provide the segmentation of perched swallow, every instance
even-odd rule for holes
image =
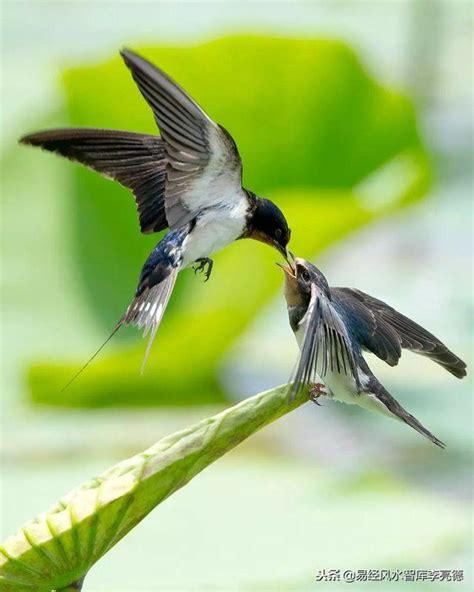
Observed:
[[[403,348],[427,357],[437,363],[459,379],[466,375],[466,364],[454,354],[438,339],[420,326],[385,303],[356,289],[330,287],[321,271],[304,259],[296,258],[291,265],[280,265],[285,273],[284,291],[287,303],[290,324],[298,343],[301,352],[292,387],[291,397],[303,387],[310,385],[310,396],[315,401],[321,394],[349,404],[356,404],[367,409],[380,412],[404,422],[439,446],[444,447],[443,443],[431,433],[399,404],[372,373],[363,356],[364,351],[371,352],[391,366],[397,365]]]
[[[163,71],[130,50],[124,49],[121,54],[143,96],[153,111],[161,136],[101,129],[56,129],[30,134],[19,140],[24,144],[36,146],[79,162],[131,189],[135,198],[142,233],[158,232],[168,227],[170,230],[156,246],[143,266],[134,299],[117,325],[116,330],[123,324],[132,324],[151,333],[144,363],[173,289],[179,270],[198,263],[197,271],[205,271],[208,280],[212,267],[211,255],[239,238],[252,238],[275,247],[286,257],[286,248],[291,233],[284,215],[275,204],[242,187],[242,164],[236,144],[229,133],[211,119],[194,100]]]

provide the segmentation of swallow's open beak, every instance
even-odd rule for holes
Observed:
[[[294,269],[293,268],[290,263],[284,263],[276,262],[276,266],[277,264],[284,272],[290,278],[295,279]]]
[[[296,275],[295,270],[296,270],[295,263],[295,257],[293,253],[287,249],[284,255],[287,263],[285,264],[277,263],[278,266],[282,268],[286,275],[293,280],[296,279]]]
[[[295,270],[295,257],[293,253],[287,249],[287,254],[286,259],[288,263],[293,270]]]
[[[298,285],[298,281],[296,275],[296,270],[291,261],[287,258],[288,263],[276,263],[283,271],[285,275],[284,288],[284,294],[287,301],[288,305],[300,304],[302,300]],[[291,252],[288,252],[289,255],[293,260],[294,258]]]

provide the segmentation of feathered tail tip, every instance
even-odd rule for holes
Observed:
[[[439,439],[426,428],[413,416],[406,411],[405,414],[400,416],[400,419],[419,433],[424,436],[434,444],[442,449],[446,449],[446,444]]]
[[[443,449],[446,447],[446,444],[439,439],[424,426],[416,418],[403,408],[383,386],[379,384],[378,391],[376,395],[378,400],[383,403],[386,408],[392,413],[394,417],[399,419],[425,437],[434,444]]]
[[[150,288],[145,288],[141,294],[134,299],[128,308],[120,323],[127,325],[131,324],[144,331],[144,338],[150,331],[150,336],[141,369],[142,374],[150,353],[152,344],[159,326],[173,289],[178,273],[177,267],[161,282]]]

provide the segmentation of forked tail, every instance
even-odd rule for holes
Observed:
[[[131,324],[135,326],[139,329],[144,329],[144,337],[150,332],[150,336],[141,369],[142,374],[150,353],[152,344],[175,284],[178,273],[178,267],[173,267],[168,276],[159,283],[149,288],[145,288],[132,302],[119,323],[127,325]]]
[[[444,449],[446,445],[421,424],[416,418],[405,410],[388,392],[381,384],[377,390],[376,396],[390,412],[392,414],[405,423],[427,438],[436,445]]]
[[[136,326],[140,329],[144,329],[144,337],[151,330],[150,336],[141,369],[142,374],[150,353],[152,344],[175,284],[178,273],[178,268],[173,268],[167,277],[161,282],[150,288],[144,289],[139,296],[135,297],[126,312],[116,325],[112,332],[104,342],[89,359],[66,384],[61,390],[61,393],[70,386],[96,357],[118,331],[122,325],[132,325]]]
[[[116,325],[112,332],[96,351],[88,360],[72,377],[63,387],[60,392],[64,392],[79,376],[88,366],[118,331],[122,325],[122,319]]]

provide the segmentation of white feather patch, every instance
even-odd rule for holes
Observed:
[[[132,324],[143,330],[145,337],[150,331],[150,335],[142,367],[142,373],[150,353],[152,344],[174,287],[179,270],[175,267],[163,281],[149,289],[141,295],[130,305],[124,318],[125,324]]]

